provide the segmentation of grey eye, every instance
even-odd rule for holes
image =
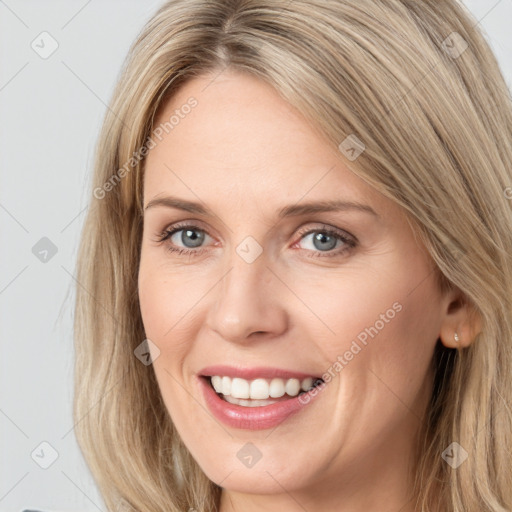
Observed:
[[[179,238],[180,242],[187,248],[195,248],[200,246],[203,242],[205,237],[205,233],[200,230],[196,229],[184,228],[186,229],[181,229],[173,234],[173,237],[180,234]]]
[[[327,251],[334,249],[336,245],[339,240],[339,237],[327,234],[320,231],[316,231],[318,232],[313,232],[304,236],[302,240],[306,240],[309,237],[311,237],[313,248],[312,246],[312,250]]]

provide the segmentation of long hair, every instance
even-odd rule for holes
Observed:
[[[364,150],[348,167],[406,210],[434,263],[441,287],[457,287],[482,320],[482,330],[469,347],[448,349],[438,341],[433,361],[435,377],[428,413],[421,430],[414,488],[417,509],[423,512],[444,510],[457,512],[478,511],[506,512],[512,510],[512,110],[510,93],[492,51],[473,18],[457,0],[173,0],[163,5],[143,28],[130,49],[110,103],[97,144],[90,205],[84,225],[77,264],[77,296],[75,310],[75,432],[82,451],[109,510],[130,510],[144,512],[218,511],[221,488],[209,480],[183,444],[163,403],[152,366],[142,364],[135,354],[145,337],[137,295],[137,285],[142,229],[142,190],[145,156],[155,142],[154,116],[184,82],[208,72],[214,78],[228,67],[264,79],[307,118],[336,149],[355,137],[364,144]],[[469,456],[457,469],[446,463],[441,454],[456,441]]]

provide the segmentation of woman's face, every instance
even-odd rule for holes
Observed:
[[[156,144],[148,154],[144,186],[144,228],[139,278],[140,304],[146,335],[153,345],[154,369],[165,404],[186,446],[209,478],[235,496],[272,494],[291,504],[342,492],[347,504],[353,494],[371,501],[371,493],[382,485],[390,505],[405,488],[405,477],[415,435],[423,420],[432,382],[430,366],[445,307],[429,257],[416,239],[400,208],[370,187],[348,169],[346,155],[326,143],[307,121],[268,85],[251,76],[225,71],[214,80],[215,74],[197,78],[185,84],[160,113],[154,127],[173,119],[152,138]],[[208,377],[214,375],[217,388],[233,395],[262,397],[271,392],[279,399],[276,403],[246,402],[249,406],[230,404],[212,389]],[[309,389],[307,376],[324,378],[324,384],[295,398],[297,381]],[[305,205],[341,202],[336,210]],[[340,143],[349,134],[340,134]]]

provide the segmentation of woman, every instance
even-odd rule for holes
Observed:
[[[92,202],[83,231],[78,264],[75,413],[77,439],[110,510],[185,511],[321,510],[326,511],[512,511],[512,381],[512,212],[512,114],[510,96],[495,59],[472,18],[456,0],[335,0],[208,0],[174,0],[162,6],[133,44],[106,117],[97,149]]]

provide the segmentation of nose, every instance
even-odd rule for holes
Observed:
[[[234,250],[228,270],[214,288],[210,299],[211,305],[207,314],[206,325],[222,339],[237,343],[253,342],[257,336],[266,339],[279,336],[287,329],[289,316],[287,311],[286,304],[290,304],[290,292],[269,266],[263,252],[254,262],[247,262]]]

